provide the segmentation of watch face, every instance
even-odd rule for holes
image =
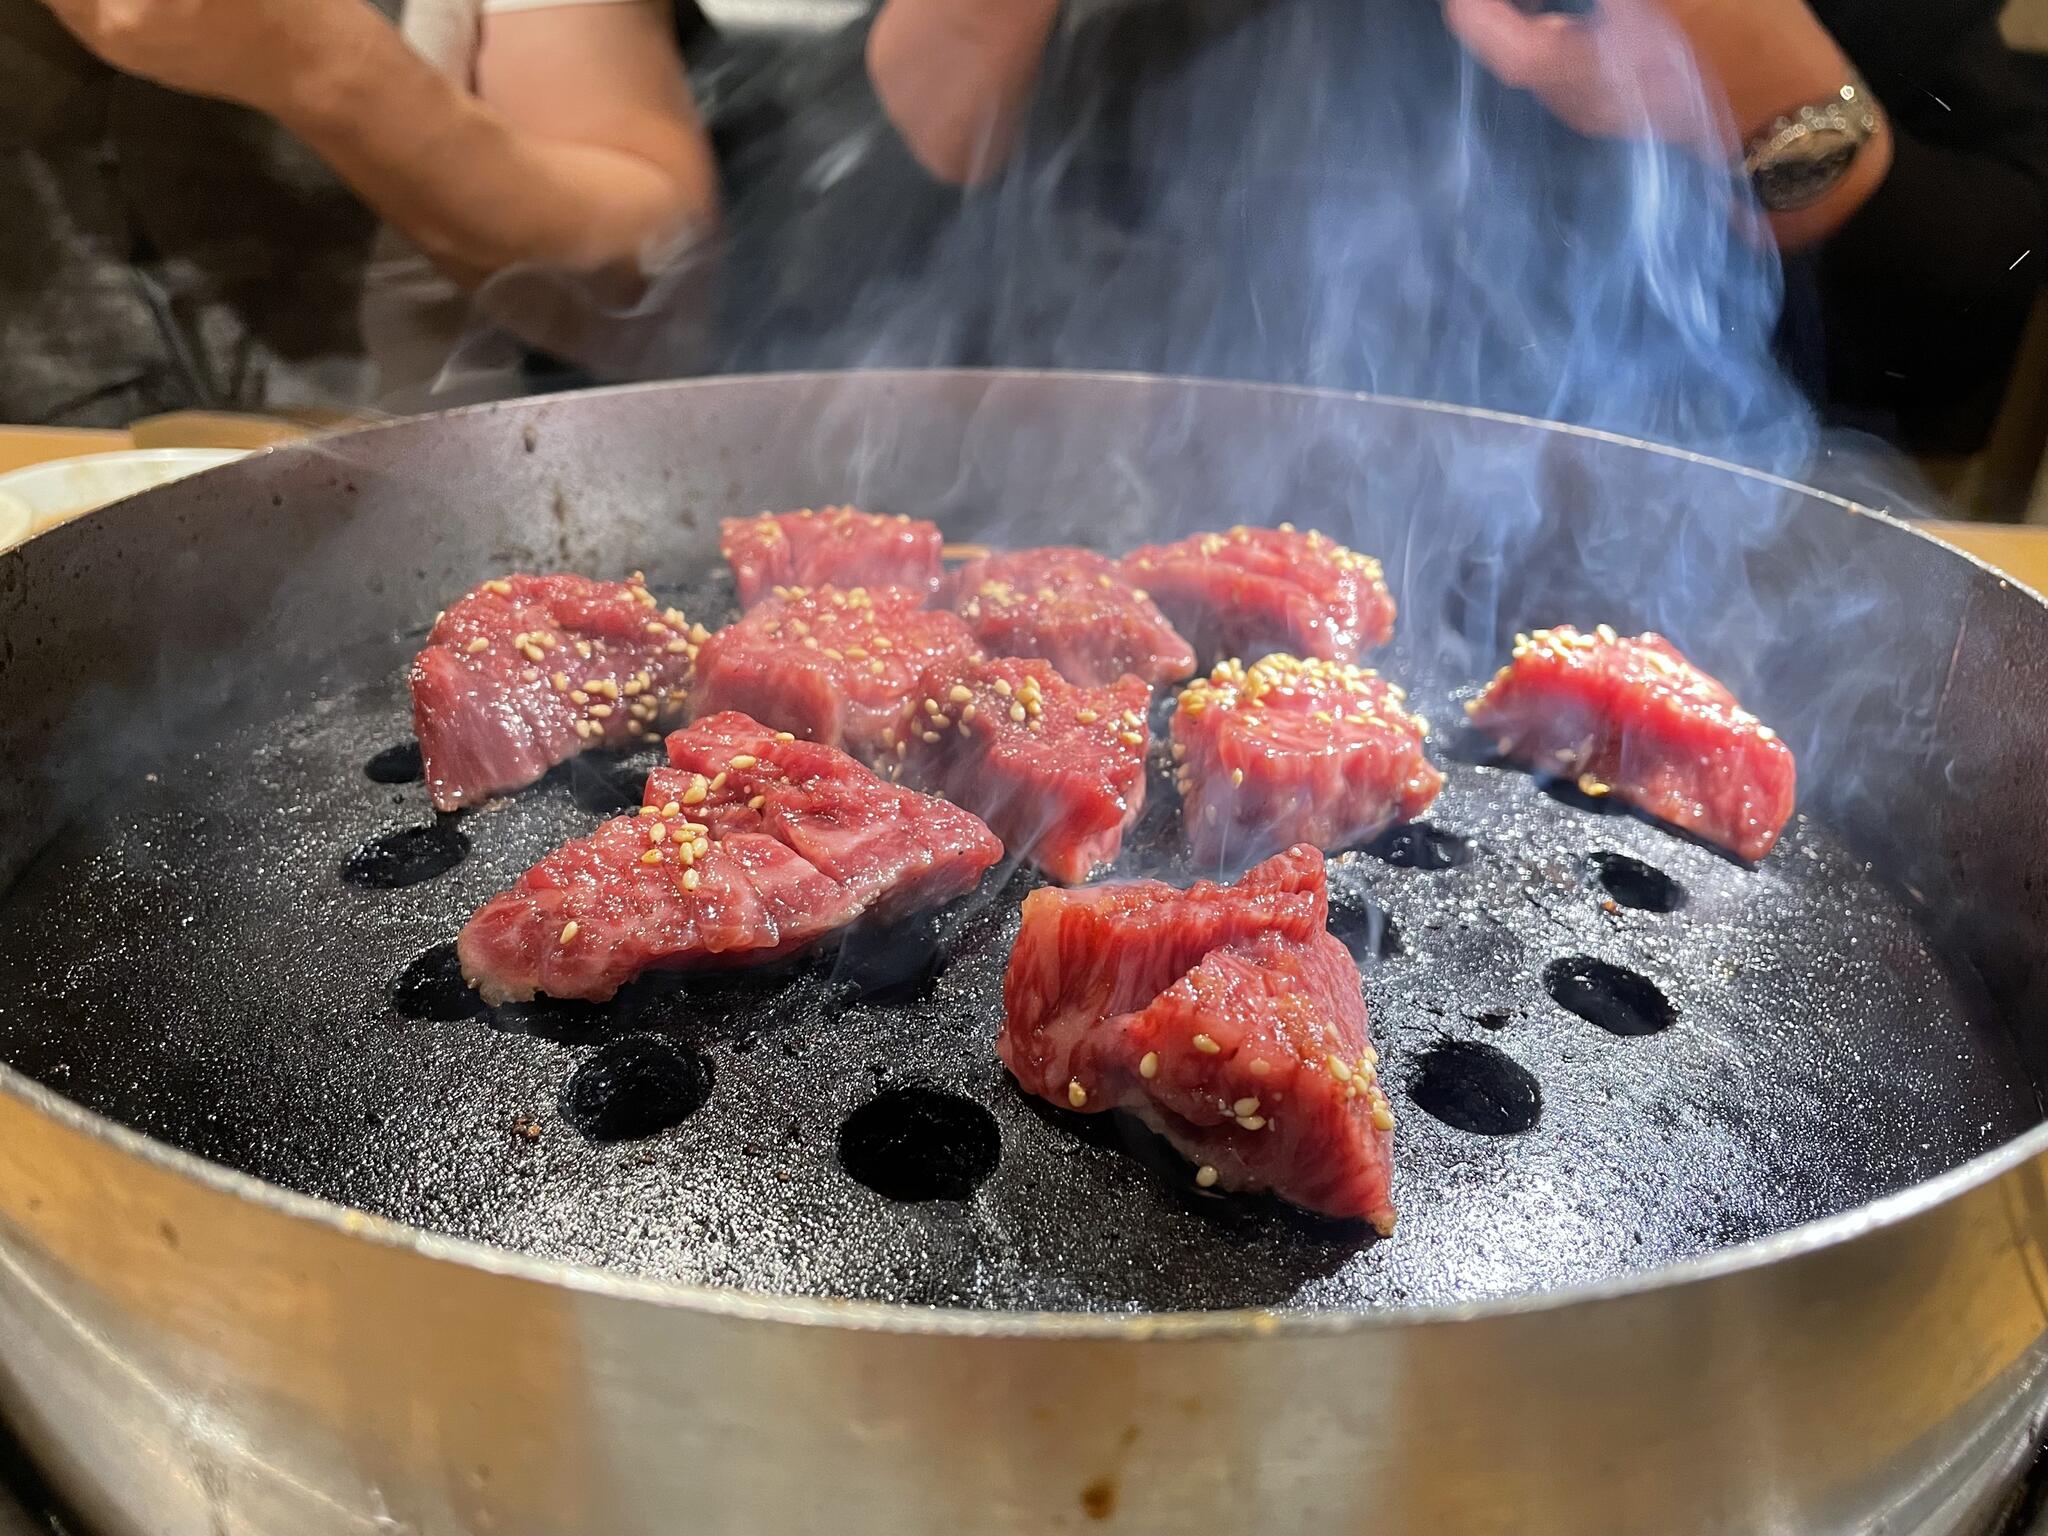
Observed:
[[[1780,149],[1756,167],[1752,177],[1760,200],[1767,209],[1780,212],[1801,209],[1818,201],[1843,178],[1861,146],[1858,136],[1845,129],[1822,125]]]

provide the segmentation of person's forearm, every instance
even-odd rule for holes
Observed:
[[[1006,162],[1034,89],[1044,49],[1058,9],[1058,0],[888,0],[872,24],[867,47],[867,67],[876,95],[897,132],[922,166],[936,178],[964,186],[987,180]]]
[[[716,178],[708,155],[669,165],[613,148],[542,140],[517,130],[420,59],[392,29],[366,8],[331,8],[321,14],[321,34],[253,104],[269,112],[323,157],[379,215],[409,237],[445,271],[471,284],[506,268],[528,265],[582,273],[642,265],[663,244],[716,215]]]
[[[1722,147],[1732,156],[1739,156],[1749,141],[1781,117],[1829,99],[1855,76],[1854,66],[1806,4],[1724,11],[1721,23],[1709,31],[1712,56],[1699,60],[1710,82],[1725,92],[1732,138]],[[1855,214],[1883,182],[1892,161],[1892,142],[1883,120],[1873,138],[1861,149],[1843,179],[1810,207],[1767,215],[1777,245],[1790,251],[1823,242]],[[1688,7],[1681,3],[1676,12],[1684,21]]]

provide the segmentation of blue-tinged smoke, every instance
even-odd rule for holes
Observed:
[[[1560,125],[1534,98],[1498,84],[1452,41],[1430,0],[1235,0],[1231,2],[1071,7],[1047,59],[1032,120],[1014,156],[991,185],[953,200],[922,180],[888,135],[831,105],[861,99],[860,85],[819,69],[755,201],[743,180],[735,205],[730,362],[737,367],[962,363],[1135,370],[1281,381],[1451,401],[1595,426],[1790,472],[1804,464],[1816,438],[1811,414],[1772,353],[1782,288],[1778,259],[1731,169],[1644,136],[1589,140]],[[1705,130],[1716,118],[1674,35],[1664,67],[1610,78],[1611,109],[1625,122]]]

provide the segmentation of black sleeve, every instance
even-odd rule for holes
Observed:
[[[1852,409],[1886,414],[1915,446],[1964,451],[1980,441],[2048,261],[2048,67],[2006,47],[1990,20],[1977,23],[1943,49],[1901,68],[1882,56],[1860,64],[1892,119],[1896,159],[1883,185],[1822,251],[1819,266],[1830,397]]]
[[[956,219],[964,193],[928,174],[899,137],[876,97],[865,66],[866,20],[832,36],[802,40],[752,62],[715,90],[716,109],[708,111],[728,210],[724,313],[733,367],[844,366],[856,362],[921,361],[926,346],[903,320],[902,293],[917,286],[930,263],[934,245]]]

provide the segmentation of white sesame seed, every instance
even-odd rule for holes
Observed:
[[[1204,1165],[1198,1169],[1195,1178],[1195,1183],[1202,1188],[1209,1188],[1215,1186],[1220,1176],[1214,1166]]]
[[[1072,1107],[1077,1109],[1086,1105],[1088,1096],[1084,1087],[1076,1080],[1070,1080],[1067,1090],[1068,1101]]]
[[[565,945],[572,943],[580,931],[580,924],[573,919],[564,924],[559,936],[559,943]]]
[[[471,639],[468,643],[466,649],[471,655],[488,650],[490,643],[487,638],[480,636]]]
[[[1241,1118],[1258,1114],[1260,1103],[1259,1098],[1247,1096],[1237,1099],[1233,1105],[1233,1114]]]
[[[1148,1051],[1141,1059],[1139,1065],[1139,1073],[1142,1078],[1150,1080],[1156,1077],[1159,1065],[1159,1058],[1156,1051]]]
[[[1241,1128],[1250,1131],[1257,1131],[1263,1129],[1267,1123],[1264,1117],[1254,1114],[1236,1117],[1236,1122]]]
[[[742,771],[754,768],[757,764],[757,758],[750,754],[739,754],[730,759],[729,765],[732,769]]]
[[[1222,1047],[1211,1037],[1205,1033],[1198,1033],[1193,1038],[1192,1042],[1196,1050],[1204,1054],[1219,1054]]]

